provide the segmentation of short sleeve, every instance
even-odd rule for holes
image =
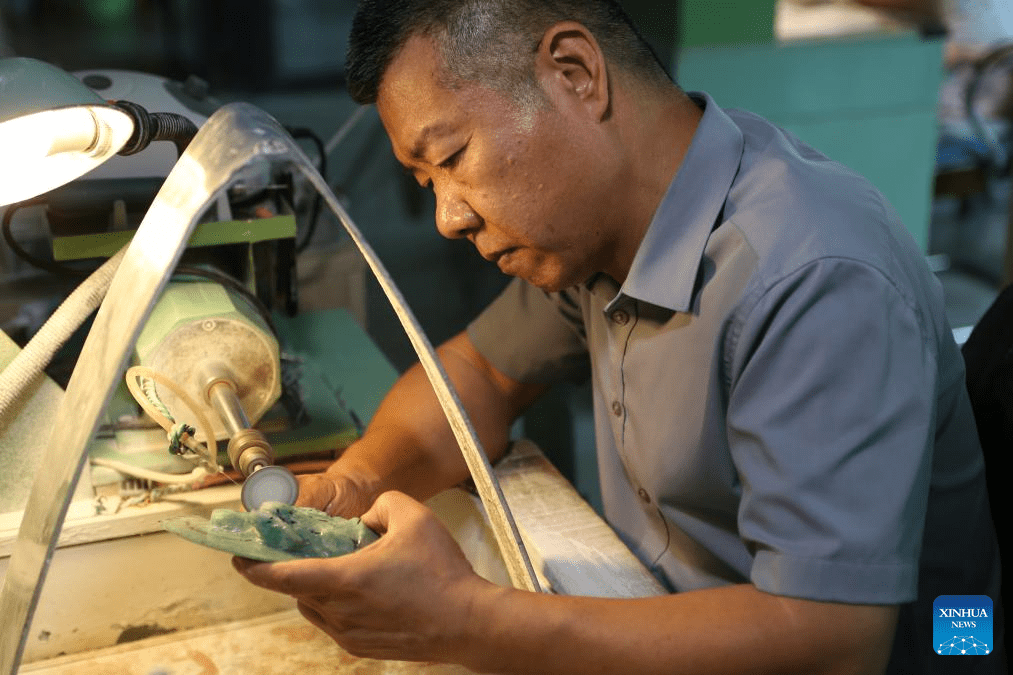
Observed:
[[[563,380],[582,381],[589,376],[590,369],[578,289],[549,294],[520,279],[514,279],[490,305],[468,325],[467,334],[479,352],[503,373],[520,382],[547,384]]]
[[[776,282],[758,296],[738,326],[730,371],[728,431],[733,460],[741,480],[742,496],[738,514],[740,535],[755,555],[750,578],[759,589],[772,593],[828,601],[881,604],[903,603],[916,598],[918,564],[927,500],[935,422],[936,350],[914,306],[879,269],[848,259],[821,259]]]

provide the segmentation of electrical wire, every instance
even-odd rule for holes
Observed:
[[[24,249],[14,238],[12,230],[12,220],[15,213],[23,207],[44,203],[39,198],[10,205],[5,211],[2,220],[2,233],[5,240],[13,252],[24,261],[36,268],[61,276],[85,277],[96,270],[88,269],[84,270],[37,258]]]
[[[59,276],[86,277],[98,269],[80,269],[37,258],[24,249],[13,237],[11,222],[16,211],[27,206],[45,202],[41,200],[30,200],[10,205],[5,211],[0,226],[4,238],[12,250],[18,257],[34,267]],[[233,277],[213,269],[186,265],[178,265],[173,274],[202,277],[228,287],[245,298],[254,308],[272,331],[277,334],[270,311],[258,297]]]
[[[174,270],[174,275],[182,275],[200,277],[222,285],[242,296],[251,305],[274,335],[277,336],[277,330],[270,311],[260,299],[240,282],[228,275],[212,268],[181,265]]]
[[[317,147],[319,159],[318,173],[327,181],[327,159],[346,138],[367,112],[369,106],[358,106],[330,139],[325,144],[321,142],[318,136],[310,130],[301,128],[288,131],[295,138],[305,137],[311,139]],[[310,244],[316,229],[321,208],[322,196],[318,190],[316,193],[305,233],[296,246],[296,253],[302,253]]]
[[[178,265],[173,274],[200,277],[212,281],[228,288],[243,297],[254,309],[276,336],[277,332],[270,310],[256,295],[233,277],[214,269],[187,265]],[[9,206],[4,213],[1,224],[3,236],[14,253],[26,262],[37,268],[59,276],[86,277],[98,269],[83,270],[36,258],[29,253],[14,239],[11,229],[11,221],[15,212],[19,209],[42,201],[26,201]]]
[[[319,191],[315,191],[305,232],[300,241],[296,245],[296,253],[300,253],[308,247],[316,230],[322,204],[322,197]],[[324,144],[317,134],[308,128],[296,128],[288,130],[293,139],[305,138],[311,140],[317,149],[319,160],[317,169],[322,176],[327,176],[327,155]]]

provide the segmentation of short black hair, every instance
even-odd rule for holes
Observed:
[[[361,0],[352,24],[346,61],[346,84],[351,97],[360,104],[374,103],[385,72],[407,41],[417,35],[432,38],[440,49],[446,74],[462,82],[480,81],[490,87],[515,96],[522,96],[535,88],[532,63],[539,43],[546,29],[559,21],[572,20],[584,25],[594,35],[607,59],[618,66],[649,81],[668,80],[665,68],[616,0]]]

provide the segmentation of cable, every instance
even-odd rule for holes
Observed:
[[[327,176],[326,163],[327,159],[344,140],[365,114],[368,108],[367,106],[358,106],[325,145],[311,130],[301,128],[289,131],[293,138],[305,137],[312,139],[318,149],[320,159],[318,171],[325,180]],[[310,244],[316,228],[321,206],[322,196],[319,191],[316,191],[307,228],[302,240],[297,243],[296,253],[302,253]]]
[[[29,253],[14,239],[11,229],[11,223],[14,213],[21,208],[42,202],[40,199],[13,204],[7,208],[0,223],[4,239],[17,256],[34,267],[61,276],[85,277],[99,269],[83,270],[36,258]],[[230,276],[216,270],[186,265],[178,265],[173,274],[203,277],[227,287],[245,298],[254,308],[272,331],[277,334],[271,313],[260,299],[239,282]]]
[[[15,254],[20,258],[34,267],[61,276],[86,277],[96,270],[82,270],[37,258],[24,249],[14,238],[11,225],[14,214],[19,210],[27,206],[43,203],[39,198],[10,205],[5,211],[2,220],[2,232],[5,240]]]
[[[212,474],[222,470],[217,463],[217,455],[215,430],[210,421],[198,405],[179,385],[158,371],[142,366],[134,366],[127,369],[125,377],[128,388],[140,406],[171,436],[175,431],[176,420],[162,413],[150,399],[138,382],[138,378],[147,378],[168,389],[187,407],[197,420],[197,429],[205,435],[204,453],[197,450],[207,465],[213,469]]]
[[[301,253],[309,246],[316,229],[322,203],[322,197],[317,190],[314,195],[306,229],[302,239],[296,244],[296,253]],[[318,170],[322,176],[327,176],[327,154],[323,143],[317,134],[308,128],[296,128],[288,131],[294,139],[306,138],[312,141],[317,149],[319,159]]]
[[[251,304],[274,335],[278,334],[270,312],[264,303],[253,293],[240,282],[226,274],[214,269],[184,265],[180,265],[174,271],[173,275],[184,275],[200,277],[223,285],[240,295]]]

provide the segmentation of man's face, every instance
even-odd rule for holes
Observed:
[[[417,37],[410,39],[388,69],[379,89],[377,107],[397,157],[423,186],[430,186],[436,195],[436,227],[446,238],[468,238],[485,258],[496,263],[504,273],[523,278],[546,290],[557,290],[581,282],[606,267],[612,247],[606,224],[609,218],[609,164],[599,131],[573,107],[555,102],[550,80],[547,104],[522,107],[503,94],[470,82],[451,90],[441,83],[438,55],[429,39]]]

